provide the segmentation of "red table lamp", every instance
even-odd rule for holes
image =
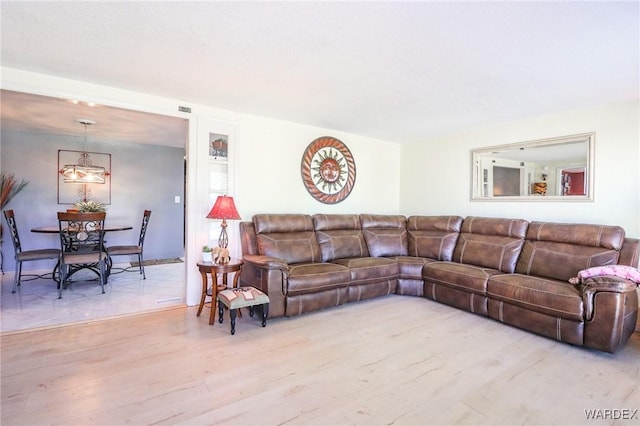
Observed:
[[[227,219],[234,220],[240,220],[241,218],[238,213],[234,202],[233,197],[224,195],[222,196],[218,196],[214,205],[206,217],[210,219],[222,219],[221,230],[218,242],[219,247],[224,248],[228,248],[228,236],[226,230],[227,225],[226,221]]]

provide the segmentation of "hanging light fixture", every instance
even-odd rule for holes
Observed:
[[[95,121],[87,119],[77,119],[76,121],[85,126],[84,149],[79,158],[77,164],[69,165],[65,165],[59,172],[63,177],[64,183],[80,183],[85,184],[89,183],[104,184],[106,179],[109,174],[104,167],[92,165],[92,161],[87,150],[87,126],[96,124]]]

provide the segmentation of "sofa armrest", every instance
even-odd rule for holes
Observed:
[[[636,290],[636,283],[617,276],[600,276],[585,279],[579,288],[582,294],[585,311],[584,345],[596,349],[612,353],[621,348],[633,333],[636,327],[638,311],[638,296]]]
[[[637,284],[630,280],[615,276],[598,276],[585,279],[583,279],[579,288],[581,292],[585,309],[585,319],[590,321],[593,317],[594,309],[594,298],[595,294],[600,292],[625,293],[635,291]]]
[[[280,258],[258,255],[249,255],[245,254],[243,257],[244,264],[241,271],[240,278],[240,282],[241,286],[252,286],[262,291],[269,296],[270,301],[269,308],[269,318],[284,317],[286,304],[285,297],[285,284],[289,270],[289,264]]]
[[[280,270],[284,272],[288,272],[289,268],[288,264],[285,260],[278,258],[260,255],[245,255],[243,258],[244,261],[262,269],[276,270]]]

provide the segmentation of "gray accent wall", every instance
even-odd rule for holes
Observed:
[[[106,238],[108,245],[137,244],[143,211],[148,208],[152,212],[144,248],[145,259],[158,259],[184,256],[184,165],[185,149],[158,145],[136,144],[111,140],[101,141],[92,139],[89,132],[88,141],[88,152],[111,153],[111,204],[107,206],[107,223],[131,225],[133,230],[107,233]],[[23,250],[60,246],[57,234],[41,234],[30,232],[33,227],[57,225],[56,211],[64,211],[73,205],[57,203],[57,190],[58,150],[84,150],[84,134],[81,127],[77,135],[64,135],[8,130],[2,129],[0,143],[0,167],[4,173],[14,173],[17,179],[27,179],[29,183],[4,209],[14,209],[22,244]],[[4,271],[15,270],[13,247],[2,215],[3,236],[2,251],[4,258]],[[23,271],[48,269],[51,262],[28,262],[23,265]],[[126,257],[115,258],[116,263],[126,262]],[[175,204],[176,195],[181,200]]]

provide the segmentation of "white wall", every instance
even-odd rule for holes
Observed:
[[[244,220],[249,220],[255,213],[269,213],[286,212],[295,213],[395,213],[399,212],[400,146],[395,144],[351,134],[281,121],[245,115],[238,120],[238,144],[236,154],[236,191],[237,207]],[[315,139],[323,136],[332,136],[342,141],[349,149],[354,157],[356,168],[356,178],[354,187],[350,195],[340,203],[331,205],[319,202],[311,197],[303,184],[301,176],[301,160],[306,147]]]
[[[532,118],[474,130],[429,141],[419,145],[403,146],[400,209],[404,214],[448,214],[523,218],[529,220],[594,223],[624,226],[628,237],[640,238],[640,105],[636,100],[587,110],[575,111]],[[528,202],[470,201],[471,159],[471,150],[476,148],[595,131],[595,178],[593,202]]]

